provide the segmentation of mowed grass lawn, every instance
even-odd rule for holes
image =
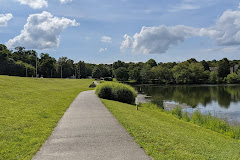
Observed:
[[[82,80],[60,79],[47,79],[25,78],[18,77],[0,76],[0,160],[17,159],[31,159],[34,154],[38,151],[41,146],[50,135],[55,126],[71,103],[81,91],[89,90],[88,86],[92,83],[93,80]]]
[[[101,99],[104,104],[135,139],[138,144],[145,149],[146,153],[155,159],[158,160],[168,159],[173,160],[190,160],[194,159],[199,160],[209,159],[222,160],[240,160],[240,141],[231,138],[188,122],[183,121],[178,119],[173,116],[155,108],[141,107],[136,112],[136,106],[109,100]]]

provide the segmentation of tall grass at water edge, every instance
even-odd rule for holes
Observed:
[[[222,117],[223,118],[219,118],[217,115],[217,114],[212,115],[210,112],[208,114],[204,114],[199,111],[201,110],[195,110],[191,116],[190,115],[188,112],[185,111],[185,113],[180,106],[178,106],[176,107],[170,111],[169,112],[173,115],[179,119],[196,124],[203,127],[228,136],[235,139],[240,139],[240,126],[238,125],[236,125],[230,124],[228,120]]]

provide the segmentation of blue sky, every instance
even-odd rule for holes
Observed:
[[[76,61],[83,60],[90,63],[111,63],[115,61],[120,60],[127,62],[133,62],[146,61],[152,58],[159,62],[183,61],[192,58],[199,60],[206,60],[221,59],[225,57],[231,59],[240,59],[240,15],[239,2],[235,0],[173,0],[171,1],[161,0],[77,0],[0,0],[1,7],[0,12],[0,43],[6,44],[9,48],[13,48],[17,46],[24,46],[28,49],[35,49],[39,53],[47,53],[56,58],[65,56]]]

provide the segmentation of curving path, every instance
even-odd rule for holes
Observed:
[[[33,158],[33,160],[146,160],[151,158],[145,154],[144,150],[139,147],[134,140],[102,103],[100,99],[95,95],[94,91],[86,91],[80,93],[70,106],[48,139],[37,154]]]

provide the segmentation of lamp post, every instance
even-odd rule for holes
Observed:
[[[36,54],[36,79],[37,77],[37,52]]]
[[[52,77],[52,70],[55,68],[52,68],[51,71],[51,79]]]

